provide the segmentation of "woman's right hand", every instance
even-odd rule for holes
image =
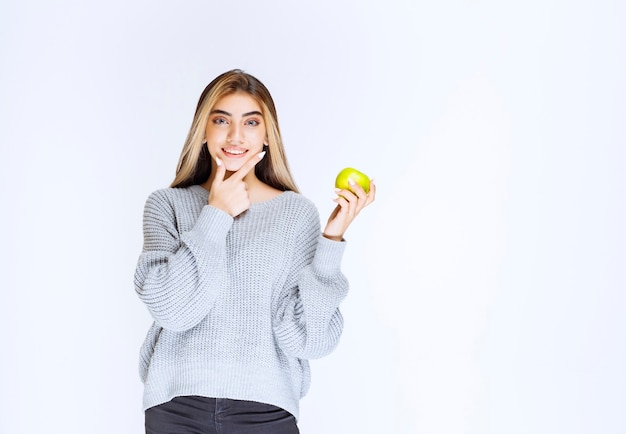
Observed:
[[[246,183],[244,179],[249,172],[254,169],[257,163],[261,161],[265,154],[265,152],[258,154],[258,158],[250,158],[240,169],[226,177],[226,171],[225,166],[222,161],[217,158],[215,159],[217,166],[214,179],[210,187],[209,193],[208,204],[222,210],[233,217],[235,217],[245,211],[250,207],[250,200]]]

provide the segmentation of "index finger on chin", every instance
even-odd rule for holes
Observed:
[[[225,167],[223,163],[219,158],[215,157],[215,161],[217,166],[215,176],[213,181],[214,185],[216,183],[223,182],[224,180],[225,175],[226,171]]]

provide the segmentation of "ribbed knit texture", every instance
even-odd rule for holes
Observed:
[[[235,218],[207,204],[208,192],[199,185],[186,188],[167,188],[152,193],[146,203],[144,213],[144,247],[135,272],[135,289],[155,320],[140,350],[140,375],[144,385],[144,409],[169,401],[176,396],[189,395],[257,401],[281,407],[299,418],[299,399],[307,392],[310,381],[309,360],[329,354],[338,343],[344,324],[338,307],[348,293],[348,282],[339,267],[346,243],[328,240],[321,236],[319,214],[310,200],[295,192],[285,192],[265,202],[255,204]]]

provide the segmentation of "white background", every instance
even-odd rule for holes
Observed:
[[[302,192],[316,202],[324,221],[332,206],[334,175],[345,166],[355,166],[377,180],[379,198],[350,228],[343,268],[353,287],[342,307],[347,325],[339,349],[324,359],[313,361],[313,386],[300,405],[302,433],[458,433],[533,434],[626,432],[626,229],[626,150],[626,3],[617,0],[443,1],[350,1],[283,2],[6,0],[0,4],[0,162],[2,238],[0,340],[0,433],[142,433],[141,386],[137,372],[138,350],[151,320],[133,290],[133,272],[141,247],[141,213],[148,193],[169,184],[200,92],[213,76],[239,66],[263,80],[274,96],[291,165]]]

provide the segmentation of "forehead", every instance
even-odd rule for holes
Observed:
[[[221,110],[226,111],[234,115],[252,112],[253,111],[257,111],[261,112],[261,106],[255,98],[246,92],[238,91],[233,93],[225,95],[218,99],[213,108],[213,110]]]

